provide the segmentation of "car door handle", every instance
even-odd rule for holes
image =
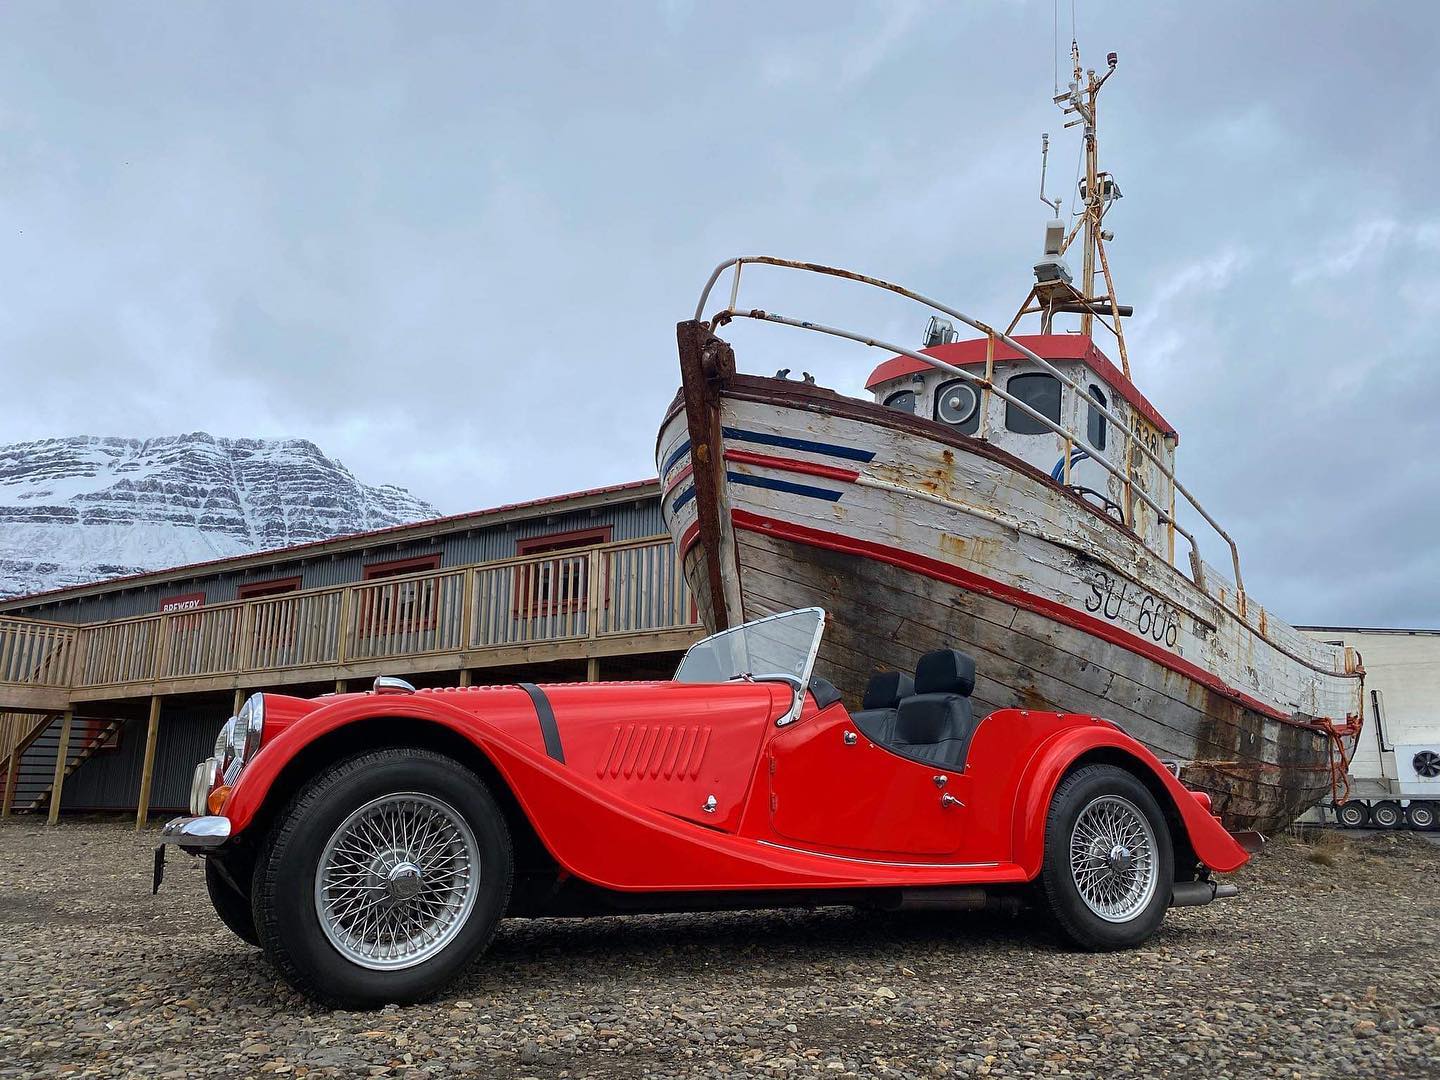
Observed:
[[[965,804],[959,799],[947,792],[940,796],[940,806],[947,809],[952,807],[963,808]]]

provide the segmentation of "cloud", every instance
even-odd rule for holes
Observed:
[[[1040,131],[1053,133],[1052,192],[1067,198],[1074,141],[1051,104],[1051,6],[827,3],[705,5],[669,0],[650,7],[569,5],[560,19],[521,8],[357,2],[344,11],[270,3],[184,7],[9,5],[0,10],[0,352],[10,440],[80,433],[150,436],[181,431],[310,438],[369,483],[401,483],[447,513],[651,475],[655,424],[678,384],[673,336],[711,266],[732,253],[759,251],[828,261],[900,281],[1002,326],[1027,291],[1046,213],[1038,198]],[[1236,3],[1096,6],[1081,13],[1081,44],[1093,64],[1113,48],[1121,62],[1103,97],[1102,155],[1127,192],[1108,220],[1121,299],[1137,307],[1128,338],[1136,381],[1182,432],[1182,476],[1240,539],[1256,598],[1292,621],[1440,624],[1433,536],[1440,523],[1427,448],[1439,444],[1440,305],[1424,283],[1440,241],[1429,185],[1440,153],[1440,71],[1432,61],[1440,8],[1309,5],[1298,50],[1293,11]],[[745,291],[765,307],[916,343],[926,315],[891,298],[756,272]],[[855,394],[880,355],[780,328],[731,328],[745,369],[795,368]]]

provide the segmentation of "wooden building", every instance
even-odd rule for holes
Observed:
[[[656,480],[580,492],[319,542],[0,601],[0,811],[133,810],[142,824],[149,812],[184,808],[193,764],[207,755],[220,726],[249,693],[265,689],[310,695],[365,688],[379,674],[400,675],[421,686],[496,682],[668,677],[684,648],[701,634],[694,605],[661,517]]]

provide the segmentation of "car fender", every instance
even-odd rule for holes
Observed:
[[[220,812],[231,821],[231,836],[238,835],[253,821],[282,772],[306,748],[343,727],[370,719],[411,719],[433,723],[461,736],[484,752],[488,741],[498,740],[519,743],[513,736],[499,730],[484,718],[430,695],[397,695],[377,699],[368,695],[342,699],[315,710],[282,729],[272,741],[267,741],[241,773]],[[517,701],[527,700],[517,688]]]
[[[1017,786],[1013,840],[1015,859],[1032,877],[1040,872],[1044,860],[1045,828],[1051,803],[1061,780],[1077,760],[1098,750],[1119,751],[1133,770],[1143,769],[1158,781],[1173,801],[1197,858],[1211,870],[1228,873],[1245,864],[1250,857],[1232,835],[1148,749],[1108,721],[1086,717],[1091,723],[1062,730],[1040,744],[1028,763]]]

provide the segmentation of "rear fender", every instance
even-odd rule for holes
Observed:
[[[1129,770],[1155,779],[1170,798],[1197,859],[1211,870],[1229,873],[1248,862],[1248,853],[1147,748],[1107,721],[1095,721],[1084,726],[1064,729],[1040,745],[1026,768],[1017,789],[1013,839],[1015,859],[1032,877],[1040,872],[1044,860],[1045,829],[1051,803],[1061,780],[1081,759],[1098,751],[1119,752]]]

